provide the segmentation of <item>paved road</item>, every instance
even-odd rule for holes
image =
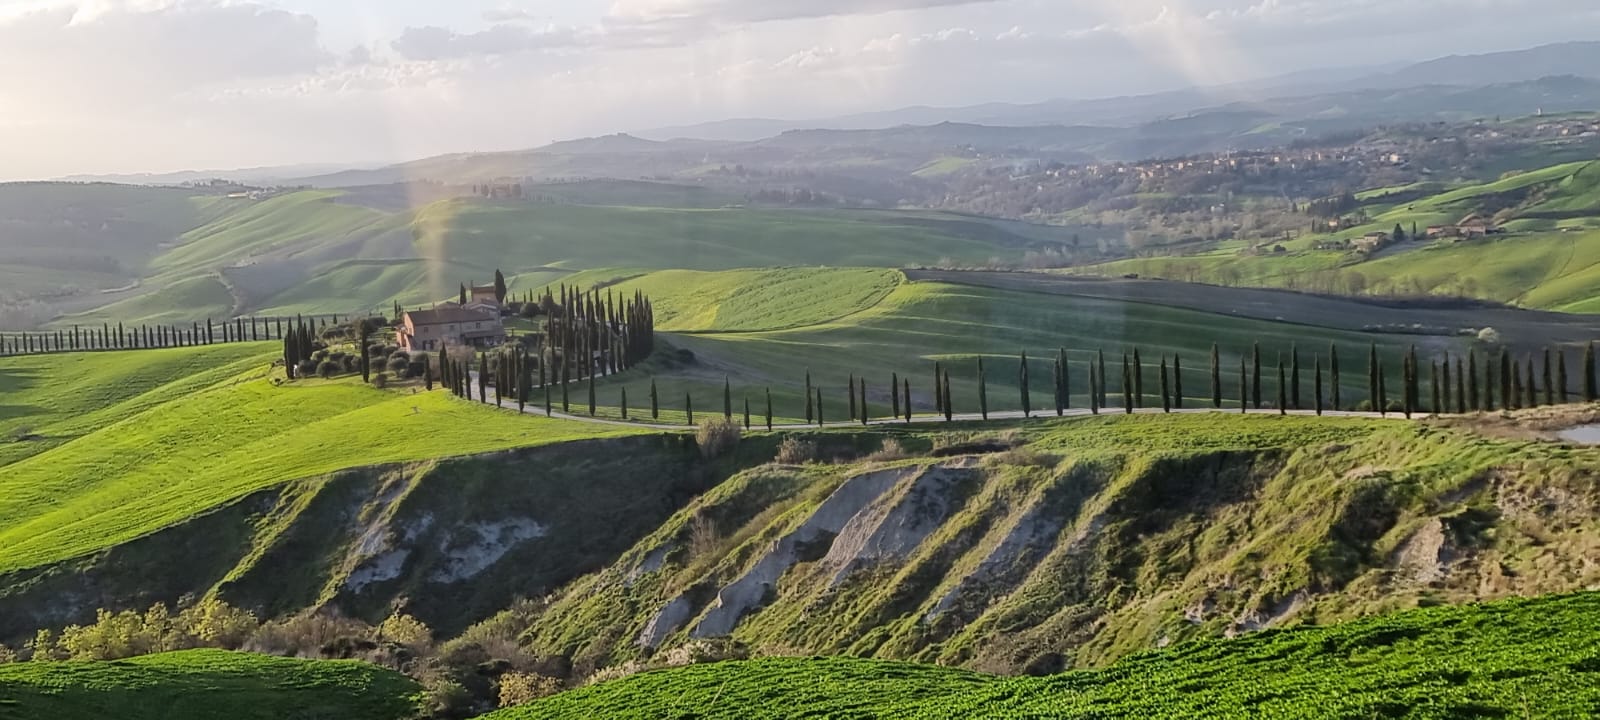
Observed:
[[[557,411],[546,412],[543,406],[543,398],[541,394],[536,397],[537,403],[530,403],[521,411],[525,414],[609,426],[671,430],[695,430],[697,426],[653,423],[634,420],[607,419]],[[1172,414],[1201,414],[1216,413],[1231,414],[1316,416],[1313,410],[1292,410],[1282,413],[1275,409],[1252,409],[1243,414],[1238,408],[1217,410],[1208,407],[1173,410]],[[1393,413],[1383,416],[1373,412],[1325,411],[1323,417],[1338,417],[1404,419],[1404,415]],[[1022,411],[1000,411],[988,413],[988,421],[1025,419]],[[913,414],[913,424],[946,422],[943,414]],[[1062,416],[1068,419],[1083,419],[1097,416],[1088,409],[1069,409]],[[773,429],[805,429],[819,427],[814,423],[774,423]],[[953,421],[969,422],[986,420],[980,413],[958,413],[953,415]],[[870,426],[905,425],[905,419],[881,418],[868,421]],[[861,426],[859,421],[833,420],[823,427]],[[502,399],[498,407],[517,412],[516,399]],[[1033,412],[1030,417],[1034,419],[1055,419],[1053,411]],[[1102,409],[1100,415],[1112,416],[1125,414],[1121,407]],[[1137,408],[1134,414],[1163,414],[1162,408]],[[752,428],[765,429],[764,416],[752,415]],[[477,388],[477,372],[469,372],[471,388]],[[492,387],[489,393],[489,404],[495,404]],[[716,417],[721,413],[705,412],[705,417]],[[742,419],[742,412],[735,412],[735,419]],[[1419,413],[1414,418],[1422,418],[1428,415]]]

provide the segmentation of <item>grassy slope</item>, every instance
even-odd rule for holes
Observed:
[[[871,269],[786,268],[782,269],[706,272],[682,270],[657,271],[613,286],[626,295],[638,290],[650,297],[656,313],[657,328],[662,331],[681,332],[781,330],[833,321],[874,306],[890,293],[903,279],[898,271]],[[580,284],[597,273],[585,273],[569,280]],[[617,276],[627,276],[626,272],[614,271]]]
[[[49,662],[0,665],[0,719],[49,718],[56,720],[85,720],[115,717],[125,720],[183,720],[225,717],[241,720],[293,719],[298,720],[397,720],[414,716],[419,686],[400,674],[355,661],[312,661],[209,650],[196,650],[155,655],[113,662]]]
[[[1181,718],[1204,716],[1301,717],[1584,717],[1600,713],[1600,655],[1593,644],[1600,617],[1600,594],[1588,594],[1419,610],[1327,627],[1262,633],[1239,639],[1197,642],[1130,658],[1103,670],[1074,672],[1045,678],[985,678],[942,668],[848,659],[773,659],[697,666],[649,673],[570,692],[487,716],[492,719],[622,717],[777,718],[803,708],[825,717],[936,718],[1140,717]]]
[[[1361,274],[1368,292],[1388,294],[1445,293],[1485,298],[1534,308],[1576,312],[1600,311],[1600,231],[1600,162],[1573,162],[1515,175],[1493,182],[1459,188],[1394,207],[1378,205],[1372,223],[1328,236],[1308,236],[1286,244],[1291,252],[1279,255],[1243,256],[1232,250],[1187,257],[1126,260],[1095,266],[1091,271],[1107,275],[1136,273],[1147,276],[1259,286],[1316,288],[1334,275]],[[1357,237],[1367,232],[1454,223],[1488,203],[1506,204],[1496,197],[1524,197],[1518,216],[1505,225],[1513,235],[1458,243],[1448,241],[1408,245],[1386,251],[1372,260],[1360,261],[1345,252],[1313,250],[1312,245],[1323,240]]]
[[[692,392],[701,412],[720,411],[724,373],[732,377],[735,411],[742,411],[742,396],[749,391],[755,414],[764,414],[763,389],[771,387],[778,417],[804,417],[803,380],[808,367],[816,384],[826,389],[827,416],[839,421],[845,416],[843,389],[850,374],[870,374],[869,400],[876,416],[888,415],[887,385],[893,372],[910,377],[915,405],[930,408],[932,364],[942,360],[950,370],[958,411],[976,411],[975,362],[978,355],[987,355],[990,408],[998,410],[1020,409],[1016,353],[1029,351],[1033,408],[1050,408],[1053,352],[1061,346],[1070,350],[1075,407],[1087,407],[1087,363],[1096,347],[1106,350],[1112,393],[1118,388],[1120,352],[1137,344],[1147,365],[1147,393],[1159,394],[1155,370],[1161,354],[1182,353],[1185,395],[1195,399],[1209,394],[1208,357],[1213,341],[1222,344],[1224,399],[1237,398],[1238,355],[1258,340],[1263,345],[1265,399],[1274,398],[1276,352],[1288,353],[1293,343],[1301,343],[1305,393],[1310,394],[1313,354],[1326,352],[1329,341],[1341,345],[1346,398],[1353,398],[1363,382],[1364,351],[1369,342],[1377,342],[1391,360],[1416,337],[1357,333],[1241,318],[1154,305],[922,282],[900,285],[875,306],[833,322],[776,332],[665,336],[665,342],[694,352],[695,364],[672,363],[668,353],[637,369],[600,382],[600,404],[616,406],[621,386],[627,386],[635,416],[647,401],[650,380],[656,380],[666,418],[681,420],[684,392]],[[1426,338],[1447,348],[1460,346],[1455,339]],[[586,389],[574,388],[573,401],[586,403]],[[682,297],[700,298],[695,288],[677,288]],[[681,311],[686,318],[700,312],[690,306]]]
[[[55,325],[62,327],[74,325],[97,326],[103,323],[114,325],[119,322],[134,324],[173,324],[187,327],[189,323],[211,318],[219,320],[234,317],[235,298],[227,286],[214,273],[187,277],[159,287],[151,292],[127,298],[90,311],[61,318]]]
[[[119,287],[140,274],[148,260],[161,252],[161,246],[209,216],[202,201],[192,200],[184,190],[98,183],[0,183],[0,274],[6,291],[26,293],[58,291],[63,285],[92,289]],[[121,265],[113,272],[97,265],[82,265],[83,260],[95,260],[112,257]]]
[[[72,439],[5,465],[0,475],[0,572],[73,557],[132,539],[266,486],[356,466],[458,455],[582,438],[624,435],[632,431],[520,417],[455,400],[442,392],[414,395],[407,390],[380,391],[344,381],[309,381],[277,388],[266,379],[275,345],[251,344],[260,354],[237,362],[249,371],[205,374],[205,384],[181,381],[160,385],[120,410],[100,412],[71,426]],[[75,382],[73,356],[57,356],[48,365],[35,358],[0,359],[0,374],[26,374],[40,393]],[[107,363],[128,363],[126,371],[107,370],[91,379],[99,385],[80,385],[89,397],[126,392],[109,388],[147,362],[145,352],[96,354]],[[32,423],[31,417],[12,413],[11,423]],[[173,371],[185,366],[185,361],[168,356]],[[204,350],[172,350],[173,355]]]

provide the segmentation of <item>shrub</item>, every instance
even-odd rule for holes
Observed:
[[[0,664],[5,664],[14,663],[19,661],[19,656],[17,652],[0,643]]]
[[[331,645],[341,639],[357,636],[366,637],[374,630],[363,622],[326,613],[310,612],[263,624],[257,630],[244,649],[265,654],[311,658],[319,657],[323,648]]]
[[[258,628],[259,624],[254,614],[248,611],[232,607],[219,599],[209,598],[179,612],[178,623],[186,632],[204,642],[214,646],[232,649],[242,646]]]
[[[897,438],[883,438],[880,449],[866,457],[865,461],[884,462],[904,459],[909,456]]]
[[[410,354],[403,350],[394,347],[388,354],[392,361],[396,359],[409,362],[410,358]]]
[[[405,377],[410,364],[409,356],[395,356],[388,361],[387,368],[388,370],[398,376]]]
[[[342,362],[329,359],[322,362],[317,366],[317,372],[318,376],[326,379],[334,377],[344,372],[344,367]]]
[[[317,350],[312,354],[311,359],[319,363],[328,359],[330,353],[326,350]]]
[[[378,629],[380,639],[396,642],[414,648],[426,648],[432,644],[432,631],[428,626],[412,616],[397,612],[382,622]]]
[[[793,436],[787,436],[781,442],[775,459],[776,463],[791,465],[803,464],[817,460],[817,447],[816,443]]]
[[[382,389],[386,388],[389,381],[389,376],[387,372],[378,372],[372,379],[372,384],[375,388]]]
[[[707,459],[714,459],[723,455],[737,447],[742,435],[741,427],[734,421],[724,418],[715,418],[703,421],[696,434],[696,440],[703,457]]]
[[[559,679],[532,673],[523,673],[513,672],[501,676],[499,683],[499,706],[503,708],[522,704],[559,693],[562,689],[562,683]]]
[[[424,376],[428,371],[429,365],[426,359],[418,358],[409,363],[406,368],[406,376],[410,378],[419,378]]]
[[[317,373],[319,362],[315,360],[307,360],[297,364],[296,373],[296,377],[309,377]]]

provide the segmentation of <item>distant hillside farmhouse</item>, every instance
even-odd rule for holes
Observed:
[[[429,310],[408,311],[403,314],[397,333],[400,347],[409,352],[434,351],[446,346],[465,346],[477,348],[495,347],[504,343],[507,337],[505,328],[491,286],[489,297],[493,310],[478,301],[475,287],[474,302],[464,307],[455,303],[446,303]]]

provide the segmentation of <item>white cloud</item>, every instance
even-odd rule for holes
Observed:
[[[426,61],[477,56],[505,55],[578,46],[584,42],[584,34],[575,28],[551,26],[536,28],[512,24],[500,24],[479,32],[459,33],[436,26],[407,28],[392,44],[393,49],[405,59]]]

